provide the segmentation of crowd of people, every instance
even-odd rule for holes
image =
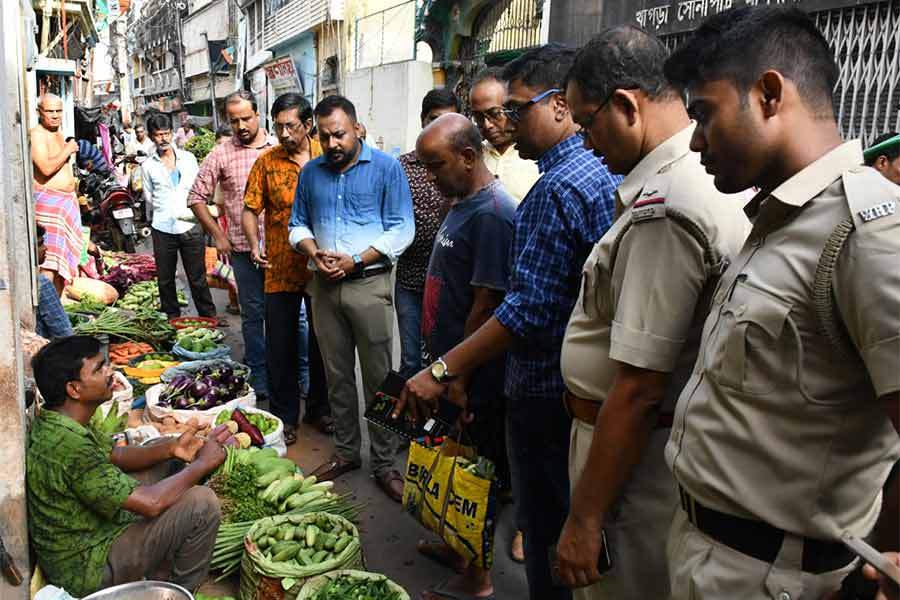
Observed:
[[[469,89],[467,117],[453,92],[438,88],[424,96],[416,149],[396,159],[366,143],[351,99],[330,95],[313,107],[299,94],[283,94],[271,107],[274,137],[260,127],[256,99],[246,91],[231,94],[223,107],[232,132],[201,164],[172,144],[171,122],[157,114],[145,123],[153,148],[142,165],[144,193],[153,208],[153,239],[163,311],[178,315],[173,277],[179,251],[199,314],[216,315],[201,269],[206,234],[235,270],[245,355],[258,396],[265,398],[293,444],[301,417],[333,435],[334,455],[311,473],[326,481],[362,467],[363,448],[355,370],[358,354],[366,403],[391,370],[394,326],[398,325],[404,387],[393,416],[433,414],[442,398],[464,408],[463,426],[480,453],[494,462],[514,505],[517,533],[509,551],[524,562],[531,600],[662,598],[897,598],[897,590],[840,541],[845,533],[868,541],[900,566],[898,474],[900,418],[900,284],[895,263],[900,245],[900,134],[882,135],[867,149],[840,136],[831,98],[838,75],[832,51],[812,20],[797,8],[747,6],[711,16],[673,54],[654,36],[630,25],[607,29],[578,50],[553,43],[529,50],[501,69],[481,72]],[[173,580],[195,588],[205,577],[218,516],[214,497],[194,485],[223,460],[218,429],[203,443],[187,434],[155,449],[108,449],[84,428],[97,405],[109,398],[110,372],[93,340],[66,336],[49,344],[34,360],[35,378],[47,404],[32,431],[28,459],[29,518],[38,561],[53,580],[80,592],[154,573],[169,555]],[[424,600],[495,598],[491,572],[468,563],[442,543],[419,542],[418,551],[459,573],[421,593]],[[31,137],[43,152],[35,182],[45,206],[68,199],[73,182],[60,168],[76,149],[49,129]],[[395,502],[403,497],[404,476],[394,468],[399,440],[385,429],[368,425],[370,466],[377,484]],[[43,267],[63,280],[73,267],[48,251],[67,242],[68,222],[55,218]],[[173,458],[192,463],[177,474],[132,475]],[[41,112],[50,124],[59,119],[50,103]],[[223,214],[209,212],[218,188]]]

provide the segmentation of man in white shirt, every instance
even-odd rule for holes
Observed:
[[[505,83],[499,79],[499,70],[488,68],[478,74],[470,89],[469,98],[471,117],[484,139],[484,161],[488,168],[519,204],[540,176],[536,162],[521,158],[515,145],[512,134],[514,127],[509,122],[503,108],[507,93]]]
[[[139,164],[143,163],[147,158],[153,154],[155,150],[155,146],[153,142],[147,135],[143,125],[137,125],[134,130],[134,138],[126,143],[126,155],[136,157],[136,162]],[[140,151],[144,155],[139,155]]]
[[[195,157],[190,153],[174,147],[173,142],[170,118],[161,114],[154,114],[147,121],[150,138],[155,145],[155,150],[142,165],[143,194],[147,205],[152,207],[152,238],[160,297],[161,309],[170,319],[180,316],[175,279],[178,256],[179,252],[199,316],[216,317],[216,311],[206,279],[204,230],[193,220],[193,213],[187,206],[187,195],[199,171]]]

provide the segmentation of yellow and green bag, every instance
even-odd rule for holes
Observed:
[[[421,524],[437,534],[461,556],[481,568],[488,569],[492,567],[497,493],[497,483],[494,477],[486,478],[476,473],[474,467],[478,458],[474,448],[446,439],[438,448],[428,448],[415,442],[411,442],[405,477],[403,507]]]

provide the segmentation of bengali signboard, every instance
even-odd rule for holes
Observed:
[[[303,88],[297,73],[292,57],[286,56],[277,59],[265,65],[264,68],[266,75],[272,88],[273,93],[272,97],[276,98],[281,95],[290,92],[303,94]]]
[[[605,1],[602,14],[603,26],[611,26],[630,23],[641,27],[657,35],[665,35],[686,32],[695,29],[705,18],[730,9],[748,5],[789,4],[795,5],[809,12],[814,12],[872,3],[858,0],[672,0],[668,1],[652,0],[624,0],[617,2]],[[572,5],[594,4],[599,0],[573,0]]]

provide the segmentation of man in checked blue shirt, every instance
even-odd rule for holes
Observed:
[[[507,421],[508,442],[513,483],[525,532],[525,560],[531,600],[570,599],[570,591],[552,583],[547,550],[557,541],[569,508],[568,449],[571,420],[560,403],[564,388],[560,367],[560,355],[565,329],[580,290],[582,266],[592,248],[613,222],[615,191],[622,178],[610,174],[604,163],[583,147],[564,97],[564,79],[576,52],[557,43],[530,50],[505,67],[501,77],[509,83],[505,112],[516,125],[515,138],[520,157],[536,160],[542,175],[517,209],[511,255],[512,269],[505,299],[485,325],[408,382],[394,415],[408,403],[411,411],[432,410],[436,400],[459,374],[468,373],[508,349],[505,391],[509,399]]]
[[[312,472],[320,480],[332,479],[361,466],[361,440],[355,374],[355,351],[359,352],[366,402],[373,401],[378,387],[390,371],[394,317],[390,271],[397,258],[415,238],[411,193],[403,170],[398,161],[358,139],[355,106],[343,96],[327,96],[314,109],[323,155],[307,163],[299,176],[289,228],[290,245],[310,257],[310,267],[314,274],[308,288],[312,301],[312,312],[327,374],[329,398],[335,423],[335,456]],[[370,426],[371,466],[380,487],[397,503],[402,499],[403,477],[392,467],[397,439],[384,429]]]

